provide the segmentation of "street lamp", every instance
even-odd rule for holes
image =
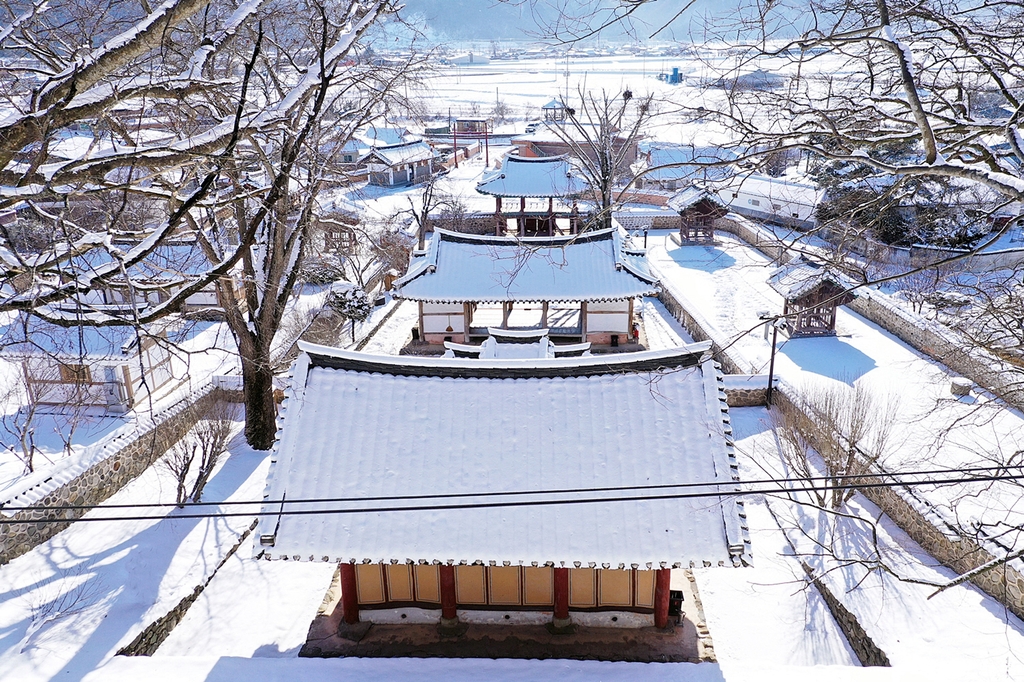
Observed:
[[[777,339],[777,336],[780,329],[786,330],[787,324],[786,317],[776,317],[766,312],[759,313],[759,319],[771,324],[772,334],[771,350],[769,367],[768,382],[766,392],[766,404],[770,407],[772,404],[772,398],[774,387],[774,369]],[[767,324],[766,326],[766,338],[767,336]]]

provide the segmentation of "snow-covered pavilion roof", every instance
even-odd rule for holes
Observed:
[[[675,211],[681,212],[703,200],[706,200],[723,209],[727,210],[727,207],[718,196],[700,187],[694,186],[689,186],[673,195],[666,203],[667,207]]]
[[[273,559],[340,562],[410,562],[543,564],[649,568],[707,563],[737,565],[750,560],[740,498],[715,494],[739,489],[722,379],[709,356],[707,342],[670,350],[563,359],[493,360],[374,356],[302,343],[279,419],[279,441],[273,454],[255,551]]]
[[[770,275],[768,281],[770,286],[787,300],[791,301],[801,298],[823,284],[830,283],[854,295],[857,293],[852,290],[857,286],[855,282],[843,274],[825,265],[806,260],[801,260],[776,268]]]
[[[430,159],[435,156],[434,150],[425,141],[415,141],[372,148],[359,159],[359,163],[370,161],[374,156],[389,166],[395,166]]]
[[[645,254],[624,249],[618,230],[612,229],[562,237],[518,238],[472,235],[436,229],[425,251],[415,253],[407,273],[395,283],[395,297],[427,302],[586,301],[609,301],[656,294],[658,279],[650,273]]]
[[[505,158],[502,168],[485,175],[476,188],[479,193],[502,197],[525,197],[540,198],[573,196],[586,190],[587,186],[585,179],[576,175],[572,166],[566,156],[532,158],[510,155]]]
[[[554,110],[563,109],[567,107],[563,102],[556,98],[553,98],[548,102],[541,107],[542,110]]]

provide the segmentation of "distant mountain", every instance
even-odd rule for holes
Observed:
[[[569,0],[505,0],[406,0],[402,15],[409,18],[420,14],[426,26],[437,38],[453,40],[534,40],[544,37],[544,27],[557,17],[556,5],[567,5],[596,14],[616,5],[615,0]],[[685,42],[702,40],[702,20],[705,15],[727,15],[739,4],[739,0],[699,0],[678,18],[672,21],[685,3],[681,0],[652,0],[631,16],[632,33],[641,41],[668,24],[655,39]],[[632,40],[632,36],[621,26],[612,26],[601,33],[600,39],[611,41]],[[803,13],[802,1],[794,0],[794,6],[780,10],[783,21],[798,21]],[[781,2],[774,7],[783,7]]]

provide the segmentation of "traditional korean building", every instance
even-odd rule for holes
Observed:
[[[710,341],[667,351],[570,358],[501,360],[368,355],[302,343],[279,419],[279,439],[272,458],[254,552],[261,559],[330,562],[340,565],[341,602],[334,611],[336,622],[440,623],[443,627],[505,613],[503,623],[544,623],[563,629],[592,615],[615,618],[633,626],[667,626],[670,569],[692,566],[744,566],[751,560],[738,480],[722,377],[709,356]]]
[[[784,313],[787,317],[790,337],[835,335],[836,308],[852,301],[855,296],[853,290],[856,285],[846,276],[825,265],[801,259],[796,262],[781,267],[772,272],[768,281],[771,287],[784,298]]]
[[[357,160],[359,164],[365,164],[368,170],[370,184],[389,187],[416,183],[427,180],[433,172],[436,153],[430,145],[422,141],[413,141],[373,148]]]
[[[521,236],[551,235],[567,232],[574,235],[578,230],[580,218],[575,199],[588,188],[586,181],[575,172],[567,157],[529,158],[511,155],[505,158],[502,168],[485,175],[476,188],[479,193],[494,196],[496,200],[495,221],[495,234],[501,236],[509,233],[509,220],[515,221],[512,233]],[[528,206],[528,200],[546,199],[546,206]],[[568,201],[572,202],[570,211],[562,208]],[[555,199],[561,207],[556,210]]]
[[[635,297],[657,294],[657,279],[649,272],[645,252],[626,249],[617,230],[612,229],[564,237],[514,239],[463,234],[436,229],[425,250],[414,252],[408,272],[395,283],[394,296],[419,303],[419,337],[429,343],[482,341],[490,335],[488,328],[513,329],[547,329],[551,339],[616,345],[628,343],[634,322],[633,307]]]
[[[728,208],[717,196],[699,187],[691,186],[673,195],[667,203],[668,207],[680,214],[679,244],[714,244],[715,238],[714,221],[728,214]]]
[[[140,398],[158,391],[172,380],[172,359],[165,331],[160,331],[139,335],[133,327],[97,327],[65,328],[30,317],[18,316],[5,327],[0,328],[0,340],[3,344],[2,357],[20,365],[31,405],[68,406],[74,409],[93,407],[115,414],[123,413],[138,403]]]

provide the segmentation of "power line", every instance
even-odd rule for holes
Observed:
[[[965,474],[973,472],[1023,470],[1024,464],[953,468],[942,468],[904,472],[881,472],[858,474],[847,474],[792,478],[774,477],[736,481],[731,480],[662,484],[507,491],[374,496],[315,498],[300,498],[284,500],[274,499],[186,503],[186,507],[291,504],[390,501],[445,499],[460,499],[478,497],[506,497],[511,496],[656,490],[708,487],[739,484],[750,485],[841,481],[880,478],[898,479],[892,485],[901,485],[899,478],[913,476],[956,474]],[[175,502],[152,503],[100,504],[6,507],[0,504],[0,510],[12,512],[29,511],[62,511],[66,510],[171,508],[179,506]],[[832,489],[837,486],[829,485],[822,489]]]
[[[1020,480],[1024,478],[1023,473],[1016,475],[997,475],[926,480],[865,483],[848,483],[839,485],[780,487],[692,492],[685,492],[656,495],[505,501],[471,502],[456,504],[404,505],[311,509],[284,509],[284,504],[297,504],[326,503],[328,499],[314,499],[302,501],[265,500],[261,503],[281,505],[278,511],[187,513],[170,517],[149,515],[67,518],[47,518],[19,521],[12,519],[0,519],[0,525],[15,523],[60,523],[88,521],[122,521],[180,519],[222,518],[264,516],[296,516],[313,515],[379,513],[410,511],[435,511],[550,506],[686,499],[733,497],[764,494],[792,493],[888,487]],[[717,482],[713,483],[679,485],[714,487],[725,485],[738,485],[738,482]],[[873,473],[847,477],[850,478],[877,478]],[[787,481],[801,484],[805,479],[778,479],[779,482]],[[524,496],[541,494],[534,492],[516,493]],[[1016,467],[991,467],[996,469],[1020,468]]]

